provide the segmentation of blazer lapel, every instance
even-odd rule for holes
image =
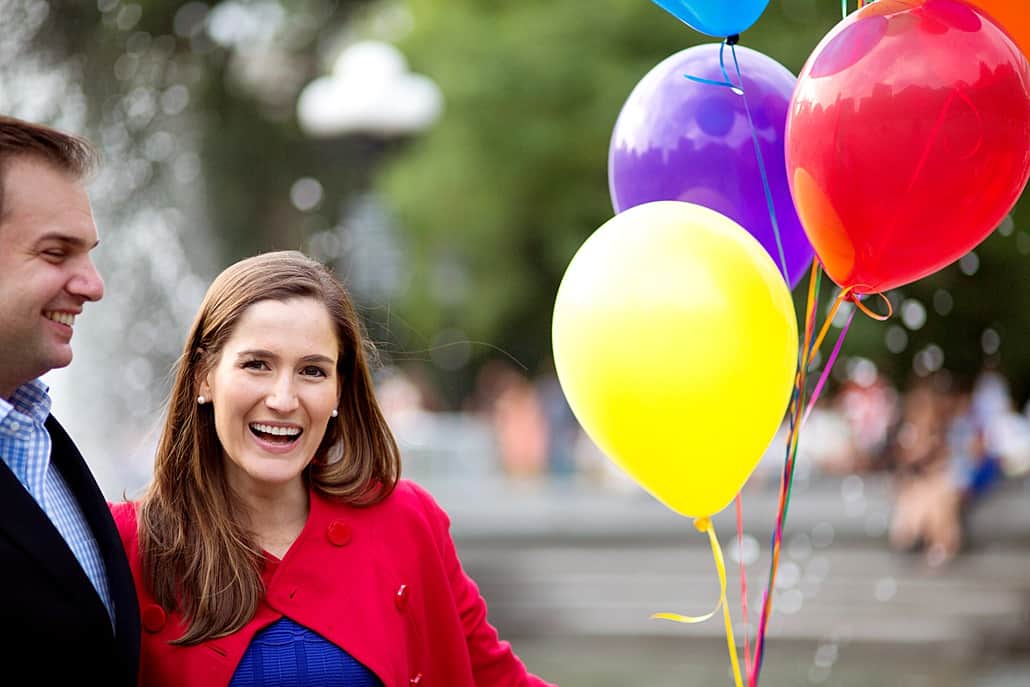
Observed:
[[[43,571],[53,578],[54,582],[63,588],[72,589],[90,584],[73,553],[46,514],[5,463],[0,462],[0,514],[0,530],[24,550],[28,557],[35,560]]]
[[[115,607],[115,626],[117,638],[129,655],[139,655],[139,610],[131,573],[121,540],[109,510],[106,500],[81,455],[70,438],[54,417],[50,416],[45,423],[53,442],[52,458],[76,499],[97,543],[106,568],[109,591]],[[88,579],[83,575],[89,591],[106,615],[103,605]]]

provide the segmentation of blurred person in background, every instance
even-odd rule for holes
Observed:
[[[928,562],[935,565],[945,563],[955,556],[964,546],[966,524],[972,508],[1000,486],[1005,477],[1001,448],[1005,445],[997,440],[998,423],[1014,410],[1002,379],[991,373],[979,376],[972,388],[942,388],[934,378],[917,385],[909,391],[904,403],[904,412],[891,451],[895,473],[896,507],[890,533],[891,542],[896,548],[909,550],[924,548]]]
[[[975,478],[978,491],[985,491],[1009,477],[1019,477],[1030,471],[1030,420],[1019,412],[1011,394],[1008,380],[997,370],[985,369],[978,375],[971,394],[969,411],[972,420],[983,433],[984,449],[988,458],[980,467],[979,473]]]
[[[399,477],[401,456],[376,399],[367,358],[372,352],[348,294],[328,269],[297,252],[276,252],[245,259],[226,269],[210,286],[192,326],[175,373],[169,407],[155,461],[154,478],[139,501],[111,505],[136,577],[142,616],[141,682],[146,685],[296,685],[499,687],[543,687],[488,622],[485,602],[462,568],[449,533],[449,518],[425,489]]]
[[[82,180],[95,163],[96,154],[88,142],[52,129],[8,117],[0,117],[0,366],[0,652],[23,667],[37,684],[77,684],[130,685],[136,682],[139,648],[139,617],[129,566],[102,493],[76,446],[51,413],[48,387],[39,377],[71,363],[73,326],[85,303],[100,300],[104,286],[90,255],[99,238]]]
[[[581,427],[570,406],[559,381],[551,359],[547,359],[533,381],[545,425],[547,465],[549,474],[559,478],[568,478],[576,473],[575,446],[581,431]]]
[[[425,413],[430,412],[425,393],[409,371],[395,366],[381,370],[378,378],[374,380],[377,398],[383,415],[395,436],[405,434],[414,426],[418,425]]]
[[[975,392],[958,394],[948,431],[948,443],[951,479],[959,494],[962,516],[967,516],[969,509],[999,485],[1003,476],[1000,458],[988,444],[988,424],[984,422],[977,411]]]
[[[865,472],[877,469],[883,465],[890,428],[897,422],[898,406],[898,394],[887,379],[879,373],[874,373],[865,378],[852,378],[845,382],[835,396],[835,406],[847,422],[851,443],[847,470],[851,472]]]
[[[908,390],[903,400],[900,420],[888,444],[886,467],[893,473],[894,507],[889,528],[889,542],[895,549],[907,551],[925,550],[927,562],[935,566],[947,562],[958,553],[962,537],[960,517],[961,494],[953,479],[950,441],[955,441],[955,434],[950,432],[955,400],[947,389],[943,388],[942,376],[919,381]]]
[[[1030,429],[1018,412],[1010,395],[1008,381],[996,370],[983,370],[977,377],[971,391],[962,395],[950,428],[949,443],[951,450],[952,478],[961,497],[961,519],[965,527],[974,509],[1004,484],[1008,478],[1022,474],[1030,449]]]
[[[502,468],[506,476],[515,478],[532,479],[545,475],[548,463],[548,424],[544,406],[536,386],[522,371],[506,361],[496,359],[487,362],[478,373],[475,408],[489,419],[494,432]]]

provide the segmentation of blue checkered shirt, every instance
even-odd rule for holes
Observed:
[[[37,379],[18,388],[9,401],[0,397],[0,457],[45,512],[68,545],[101,598],[114,625],[113,603],[109,591],[106,570],[98,545],[73,494],[58,469],[51,469],[52,440],[44,424],[50,412],[51,402],[46,384]]]

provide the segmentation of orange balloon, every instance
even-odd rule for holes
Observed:
[[[981,9],[985,12],[1012,37],[1014,41],[1020,48],[1025,56],[1030,60],[1030,4],[1025,0],[966,0],[969,4]]]

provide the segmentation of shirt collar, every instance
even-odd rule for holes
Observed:
[[[45,422],[50,413],[51,407],[51,399],[48,394],[49,388],[41,379],[35,379],[19,387],[12,396],[10,400],[0,398],[0,424],[4,421],[11,412],[15,412],[27,417],[41,424]]]

